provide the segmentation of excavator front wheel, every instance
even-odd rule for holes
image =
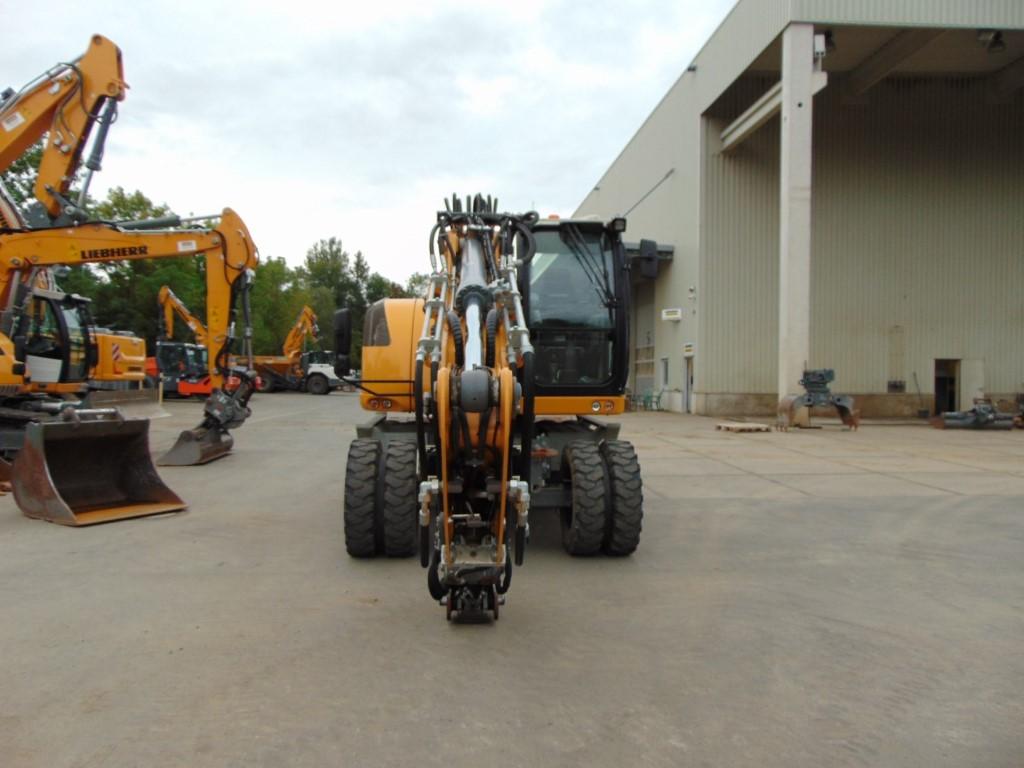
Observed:
[[[639,543],[643,514],[643,492],[640,468],[634,447],[627,441],[609,440],[602,443],[600,450],[605,463],[609,485],[609,517],[606,535],[602,547],[605,554],[613,556],[626,556],[635,551]]]
[[[574,441],[566,447],[563,460],[563,476],[569,479],[572,505],[562,510],[561,517],[563,547],[571,556],[588,556],[598,554],[604,541],[608,518],[607,501],[608,492],[604,462],[596,444],[584,441]]]
[[[359,438],[351,443],[347,459],[343,510],[346,551],[353,557],[366,558],[382,555],[393,557],[412,557],[418,550],[418,478],[416,446],[413,442],[393,441],[383,444],[378,439]]]
[[[419,480],[417,468],[417,449],[415,443],[393,441],[385,445],[382,468],[377,482],[381,485],[382,514],[384,551],[388,557],[410,557],[417,553],[419,536],[418,507],[418,492]]]
[[[377,553],[376,495],[378,471],[382,447],[378,440],[361,438],[355,440],[350,444],[346,467],[343,509],[345,547],[350,556],[361,558],[374,557]]]

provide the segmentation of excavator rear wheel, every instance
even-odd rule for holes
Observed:
[[[346,551],[353,557],[368,558],[378,554],[376,513],[378,468],[382,449],[379,440],[360,438],[353,441],[350,445],[346,467],[344,505],[344,528]]]
[[[643,510],[642,480],[639,465],[634,447],[628,441],[611,440],[603,442],[600,449],[606,466],[610,492],[608,525],[602,549],[609,556],[625,556],[634,552],[638,545],[642,526]]]
[[[605,466],[596,444],[577,440],[566,447],[563,460],[564,474],[570,481],[572,505],[562,510],[561,518],[563,547],[571,556],[586,556],[598,554],[601,549],[607,527],[607,491]]]
[[[384,551],[390,557],[410,557],[418,551],[418,491],[417,448],[414,442],[391,442],[386,445],[383,464],[378,482],[382,484]]]

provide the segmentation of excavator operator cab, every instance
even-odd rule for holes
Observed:
[[[190,377],[195,378],[201,378],[207,374],[208,370],[208,352],[205,346],[198,344],[185,344],[186,368]]]
[[[90,333],[91,317],[88,308],[89,300],[77,295],[35,288],[18,320],[14,335],[17,356],[26,363],[27,372],[33,382],[41,384],[86,382],[91,368],[95,364],[97,352],[94,339]]]
[[[623,394],[628,372],[628,330],[629,276],[621,234],[625,228],[625,219],[618,218],[606,224],[598,221],[539,220],[532,227],[537,249],[531,261],[520,270],[520,290],[524,297],[524,309],[537,362],[535,376],[537,396],[618,395]]]
[[[176,341],[158,340],[156,346],[156,355],[158,368],[167,381],[176,381],[180,379],[196,379],[201,378],[207,374],[207,349],[201,345]]]

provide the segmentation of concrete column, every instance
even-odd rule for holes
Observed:
[[[803,391],[798,384],[810,355],[810,336],[811,199],[813,74],[814,70],[813,26],[809,24],[792,24],[783,32],[782,45],[781,140],[780,155],[780,229],[778,384],[779,397]]]

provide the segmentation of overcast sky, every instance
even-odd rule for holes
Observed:
[[[437,209],[451,192],[497,194],[503,209],[570,215],[727,13],[734,0],[638,0],[474,2],[220,2],[29,2],[2,0],[6,39],[0,51],[0,86],[19,87],[55,63],[81,55],[95,31],[119,44],[130,89],[109,139],[103,167],[90,192],[100,198],[111,185],[135,189],[183,214],[204,214],[232,206],[246,221],[263,256],[283,257],[296,266],[316,240],[336,235],[350,252],[361,250],[375,270],[402,283],[412,271],[427,271],[426,241]]]

